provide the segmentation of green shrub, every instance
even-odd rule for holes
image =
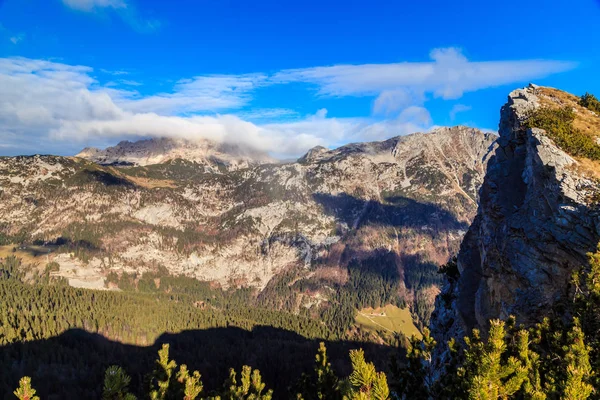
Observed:
[[[557,109],[553,108],[543,107],[532,112],[525,125],[530,128],[539,128],[545,130],[547,134],[561,149],[574,156],[585,157],[596,161],[600,160],[600,147],[593,138],[587,135],[573,126],[573,121],[575,117],[574,111],[570,107],[565,107]]]
[[[47,264],[45,269],[45,273],[50,274],[48,273],[55,272],[59,272],[60,270],[60,264],[54,261]]]
[[[587,108],[597,113],[600,113],[600,101],[592,94],[586,92],[583,96],[581,96],[579,104],[582,106]]]

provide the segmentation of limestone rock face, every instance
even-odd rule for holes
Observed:
[[[542,129],[525,129],[523,123],[530,111],[553,99],[548,96],[544,88],[533,86],[512,92],[501,112],[498,146],[490,160],[484,182],[481,188],[478,212],[461,245],[458,256],[459,280],[446,282],[442,296],[438,297],[431,325],[433,334],[439,343],[444,343],[452,337],[461,338],[473,328],[486,329],[490,319],[516,316],[517,322],[529,325],[539,321],[556,303],[567,296],[568,286],[572,272],[586,263],[586,253],[595,250],[600,238],[599,214],[591,204],[591,196],[599,190],[598,182],[578,172],[578,161],[557,147]]]

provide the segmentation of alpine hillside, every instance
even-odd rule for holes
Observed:
[[[296,312],[302,309],[318,312],[335,307],[347,295],[357,296],[354,307],[378,307],[387,304],[409,305],[420,323],[427,322],[441,280],[436,269],[455,253],[477,210],[477,195],[496,136],[461,126],[392,138],[382,142],[349,144],[334,150],[315,148],[294,163],[266,163],[266,156],[206,142],[195,144],[157,139],[132,143],[126,142],[105,150],[85,150],[76,157],[43,156],[0,158],[0,238],[5,256],[15,252],[30,268],[30,280],[52,265],[51,277],[67,279],[71,286],[98,289],[117,289],[125,284],[136,287],[143,273],[156,273],[155,285],[160,288],[160,274],[188,276],[224,288],[257,287],[256,301],[264,306]],[[356,309],[345,310],[346,320],[353,320]]]

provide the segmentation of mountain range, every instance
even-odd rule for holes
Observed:
[[[460,243],[477,210],[477,195],[496,136],[474,129],[460,126],[393,138],[380,142],[350,144],[336,149],[314,148],[296,162],[277,163],[264,154],[208,141],[193,142],[171,139],[154,139],[121,143],[105,150],[85,149],[75,157],[43,156],[0,158],[0,233],[7,253],[12,244],[41,245],[41,251],[50,253],[35,267],[42,270],[49,261],[58,265],[52,275],[67,279],[71,286],[99,289],[117,289],[117,284],[106,277],[165,270],[168,274],[189,276],[224,288],[255,287],[263,292],[284,283],[311,282],[312,290],[293,290],[274,302],[276,308],[326,308],[336,286],[347,284],[350,268],[375,273],[388,272],[398,284],[395,288],[400,299],[414,308],[421,303],[421,319],[427,320],[439,287],[437,268],[457,252]]]

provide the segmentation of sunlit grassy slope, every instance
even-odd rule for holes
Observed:
[[[21,260],[23,264],[28,265],[44,265],[49,262],[45,254],[50,254],[50,250],[41,246],[29,246],[26,248],[22,248],[16,244],[14,245],[10,245],[0,246],[0,258],[5,258],[9,256],[15,256]],[[13,251],[14,248],[17,251]]]
[[[409,309],[402,309],[392,305],[388,305],[381,308],[365,308],[357,312],[356,321],[357,325],[365,329],[376,331],[384,331],[402,333],[409,338],[414,335],[420,338],[421,334],[414,324]]]

